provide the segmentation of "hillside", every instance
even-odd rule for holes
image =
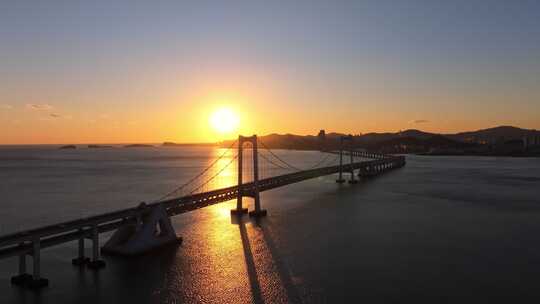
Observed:
[[[540,140],[540,131],[530,130],[509,126],[498,127],[454,134],[436,134],[414,129],[407,130],[395,133],[370,133],[353,136],[353,147],[390,153],[424,153],[432,151],[438,151],[442,153],[449,151],[454,154],[481,153],[496,153],[496,150],[503,151],[516,150],[523,146],[522,140],[525,135]],[[261,145],[271,148],[278,149],[311,150],[336,149],[340,148],[341,133],[329,133],[322,136],[309,135],[305,136],[290,134],[275,134],[260,136]],[[231,145],[232,141],[225,141],[223,146]],[[496,143],[500,146],[494,147],[490,146]],[[504,145],[508,146],[501,149]]]
[[[521,139],[525,136],[540,136],[540,131],[524,129],[511,126],[501,126],[497,127],[467,132],[463,132],[455,134],[449,134],[445,136],[456,140],[463,141],[476,141],[474,142],[483,141],[490,142],[498,140],[512,140]]]

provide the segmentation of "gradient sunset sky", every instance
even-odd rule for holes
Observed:
[[[209,125],[209,117],[217,108],[228,107],[240,115],[239,133],[247,134],[288,133],[315,134],[320,130],[359,133],[415,128],[435,132],[453,132],[506,125],[540,129],[540,1],[513,0],[413,1],[64,1],[19,1],[0,1],[0,144],[154,142],[168,141],[201,142],[222,139]]]

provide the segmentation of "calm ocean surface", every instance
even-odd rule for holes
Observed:
[[[408,156],[406,167],[354,186],[335,184],[335,176],[326,176],[262,193],[262,206],[268,210],[268,216],[255,223],[246,218],[240,223],[231,223],[229,211],[235,202],[224,203],[172,218],[177,233],[185,239],[181,246],[138,258],[124,259],[105,256],[107,267],[99,272],[71,266],[71,259],[78,254],[75,242],[47,249],[42,252],[42,275],[50,280],[50,287],[35,292],[13,287],[8,280],[17,272],[17,259],[0,260],[0,303],[256,303],[421,302],[476,302],[491,301],[522,302],[526,299],[540,300],[540,159]],[[204,168],[222,150],[208,147],[182,148],[125,148],[61,150],[48,146],[32,147],[0,147],[0,234],[133,206],[142,201],[150,202],[184,182]],[[318,152],[277,151],[279,155],[299,167],[309,167],[321,160]],[[234,185],[236,176],[234,164],[215,180],[213,186]],[[225,164],[230,160],[231,154],[221,161]],[[281,173],[277,170],[265,174]]]

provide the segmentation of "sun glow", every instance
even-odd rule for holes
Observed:
[[[213,129],[217,132],[221,134],[229,134],[237,130],[239,125],[239,117],[234,111],[229,108],[221,108],[216,110],[211,114],[210,119],[210,123]]]

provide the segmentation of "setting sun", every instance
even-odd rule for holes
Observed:
[[[217,132],[223,134],[227,134],[237,130],[239,123],[239,117],[234,111],[229,108],[221,108],[216,110],[211,114],[210,119],[210,123],[213,129]]]

